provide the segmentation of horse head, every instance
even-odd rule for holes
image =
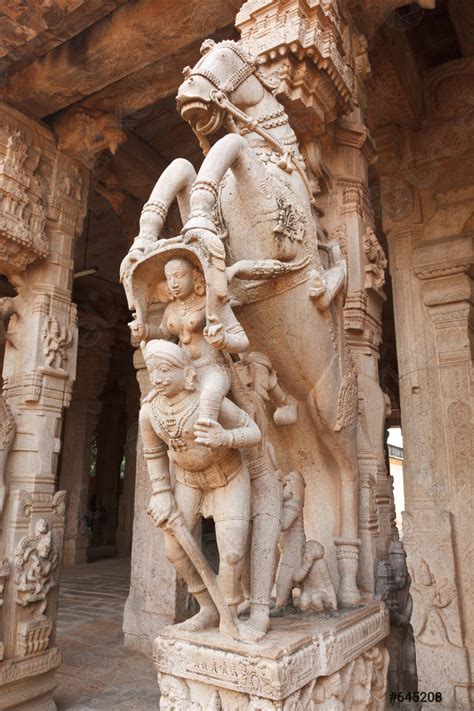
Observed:
[[[201,47],[202,58],[193,68],[187,67],[183,70],[185,80],[178,89],[177,100],[177,108],[184,120],[188,122],[197,136],[205,153],[209,147],[207,142],[203,137],[214,133],[221,127],[226,111],[221,100],[231,101],[233,105],[244,108],[254,105],[260,102],[269,86],[258,70],[258,60],[243,49],[241,43],[229,40],[216,43],[208,38]]]

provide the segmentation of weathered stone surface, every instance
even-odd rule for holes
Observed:
[[[60,427],[63,410],[69,403],[76,370],[77,335],[76,308],[71,302],[72,260],[74,241],[84,218],[88,175],[80,165],[58,152],[51,134],[46,129],[7,106],[0,105],[0,123],[10,139],[3,143],[2,165],[7,194],[3,195],[5,219],[12,218],[1,236],[2,250],[10,255],[0,267],[15,287],[17,295],[11,299],[5,349],[2,398],[16,426],[15,435],[5,458],[1,460],[3,481],[0,546],[9,569],[2,582],[3,598],[1,625],[0,695],[3,708],[25,707],[53,708],[54,671],[60,663],[60,655],[54,641],[59,562],[62,546],[66,507],[66,491],[56,491],[55,481],[57,458],[61,446]],[[37,247],[38,238],[43,246],[39,254]],[[18,259],[19,244],[22,258]]]
[[[350,700],[358,685],[367,686],[363,707],[381,711],[385,706],[385,690],[388,655],[383,646],[375,646],[388,632],[388,618],[386,610],[377,603],[368,603],[357,610],[344,612],[325,620],[317,617],[302,619],[282,619],[274,622],[272,630],[258,647],[228,642],[214,632],[184,634],[177,631],[163,632],[155,642],[154,657],[162,693],[161,706],[174,702],[176,710],[183,711],[194,703],[197,709],[210,708],[210,698],[219,699],[223,708],[258,708],[261,704],[270,709],[289,708],[298,702],[305,708],[317,708],[321,686],[334,675],[351,676],[348,665],[363,666],[367,675],[351,679],[345,690],[335,691],[332,704],[345,702],[351,709]],[[332,696],[323,697],[330,703]],[[375,660],[376,668],[370,666]]]
[[[9,100],[16,106],[39,118],[52,114],[129,75],[144,68],[149,64],[173,54],[180,48],[215,30],[233,20],[235,8],[231,2],[222,5],[216,0],[203,6],[190,1],[184,4],[152,0],[141,0],[135,3],[127,3],[99,22],[84,30],[74,39],[61,45],[35,60],[7,78],[5,87]]]
[[[224,295],[250,340],[249,351],[232,356],[252,418],[264,435],[257,457],[242,449],[252,479],[250,515],[253,545],[242,566],[242,608],[263,605],[258,634],[267,633],[269,591],[263,580],[273,582],[273,553],[283,525],[277,593],[298,608],[331,608],[335,592],[348,599],[344,577],[367,599],[373,595],[379,561],[386,565],[389,545],[395,538],[393,499],[383,445],[385,418],[400,424],[394,337],[388,331],[394,301],[407,477],[405,527],[420,689],[440,689],[446,708],[470,708],[472,625],[469,616],[471,518],[469,508],[471,461],[470,336],[472,280],[472,10],[468,0],[407,5],[404,0],[333,3],[303,0],[266,0],[210,4],[79,0],[53,3],[7,3],[1,10],[3,97],[54,126],[60,144],[77,162],[56,151],[50,132],[8,107],[0,109],[0,268],[16,287],[1,285],[0,341],[5,343],[4,386],[0,401],[0,509],[4,509],[0,539],[0,587],[4,608],[0,630],[0,673],[9,706],[49,708],[56,663],[53,638],[66,487],[73,500],[66,521],[70,560],[84,559],[86,541],[80,513],[95,489],[105,496],[112,515],[95,528],[123,552],[129,550],[133,476],[87,484],[89,443],[97,414],[103,353],[84,355],[80,372],[92,386],[72,411],[61,467],[68,484],[55,494],[54,474],[61,436],[61,415],[71,396],[77,336],[70,289],[75,256],[75,294],[84,309],[100,303],[99,323],[121,343],[110,359],[108,401],[124,407],[126,306],[117,281],[119,262],[139,231],[134,251],[147,286],[134,300],[136,341],[144,337],[141,327],[159,329],[168,296],[157,239],[187,235],[167,244],[198,258],[207,285],[204,312],[213,317],[210,349],[222,354],[228,334],[219,299]],[[161,627],[195,612],[190,594],[166,559],[163,536],[146,516],[151,491],[141,443],[137,460],[132,583],[124,621],[127,643],[148,653]],[[314,703],[318,709],[375,705],[383,692],[384,654],[376,646],[331,674],[312,681],[283,703]],[[197,680],[188,683],[162,673],[163,703],[257,706],[260,702]],[[231,24],[237,11],[246,49],[259,56],[257,67],[235,52],[211,64],[212,44],[191,84],[184,83],[178,100],[186,125],[173,108],[183,66],[196,64],[200,43],[211,32],[217,41],[238,37]],[[351,477],[342,478],[334,440],[317,436],[335,392],[349,408],[336,413],[336,426],[351,432]],[[351,371],[339,390],[331,374],[307,375],[321,353]],[[184,346],[204,348],[204,324],[189,326],[174,326]],[[87,167],[94,166],[86,229],[74,247],[87,201]],[[123,448],[123,422],[104,460],[115,461]],[[298,262],[299,252],[318,242],[312,264]],[[410,597],[405,585],[389,603],[401,609]],[[225,141],[210,147],[225,112]],[[137,358],[144,397],[150,385],[143,362]],[[379,384],[379,353],[383,386],[389,384],[393,413]],[[304,513],[297,489],[298,476],[306,482]],[[204,168],[192,127],[209,155]],[[212,110],[208,103],[213,85],[221,91]],[[295,131],[302,159],[291,159]],[[337,536],[346,521],[352,523],[351,536]],[[119,531],[113,531],[120,487]],[[137,213],[157,182],[140,221]],[[327,344],[321,336],[335,314]],[[213,407],[226,395],[220,382]],[[204,521],[204,551],[212,534]],[[400,644],[390,645],[396,668]],[[186,311],[187,299],[175,299],[175,306]],[[263,104],[252,103],[259,91],[265,91]],[[16,673],[23,675],[21,685],[9,683]],[[347,501],[359,504],[348,514]]]
[[[393,128],[380,132],[381,163],[380,172],[387,186],[401,183],[407,199],[400,203],[391,190],[381,193],[393,283],[406,466],[409,472],[405,486],[404,540],[408,556],[408,565],[413,581],[413,624],[416,644],[419,687],[442,690],[444,707],[469,708],[472,664],[467,652],[471,647],[470,564],[472,529],[469,474],[472,469],[472,450],[467,433],[471,424],[472,399],[470,379],[472,367],[472,355],[469,345],[472,279],[472,202],[465,202],[472,189],[472,124],[460,118],[460,107],[445,79],[448,74],[463,86],[469,86],[472,69],[470,60],[458,60],[427,73],[428,84],[424,127],[410,137],[411,152],[404,153],[400,140],[403,133]],[[452,149],[445,151],[443,139],[447,133],[459,137]]]
[[[126,2],[126,0],[77,0],[69,2],[58,0],[54,2],[22,3],[2,3],[0,16],[2,21],[2,43],[0,65],[3,70],[13,64],[17,70],[21,63],[31,62],[34,58],[40,56],[79,33],[84,29]]]

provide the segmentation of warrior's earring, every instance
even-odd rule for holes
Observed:
[[[184,389],[191,392],[196,390],[195,380],[196,382],[196,371],[190,367],[186,367],[184,373]]]

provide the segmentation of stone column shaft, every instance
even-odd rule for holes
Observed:
[[[393,288],[404,454],[405,511],[403,517],[404,540],[412,582],[413,610],[412,621],[415,635],[419,689],[438,689],[443,695],[442,709],[472,709],[472,667],[473,629],[471,595],[473,526],[472,521],[472,263],[472,203],[474,192],[468,173],[473,160],[472,122],[459,123],[457,112],[449,120],[450,96],[442,104],[448,110],[441,121],[436,110],[434,118],[427,115],[423,129],[416,133],[390,127],[380,130],[377,142],[383,149],[380,170],[380,188],[385,232],[388,240]],[[453,152],[437,154],[441,138],[449,134],[463,137]],[[436,101],[441,102],[444,92],[438,92]]]
[[[125,444],[125,474],[122,491],[119,499],[118,520],[116,535],[116,542],[119,556],[127,556],[131,554],[133,531],[133,523],[137,459],[138,419],[140,395],[136,377],[133,376],[127,380],[126,393],[127,417],[127,430]]]
[[[5,105],[0,105],[0,194],[2,217],[0,232],[1,249],[0,269],[18,291],[14,301],[14,312],[9,321],[3,369],[3,396],[12,417],[16,431],[5,465],[6,501],[1,517],[0,556],[4,587],[0,634],[3,644],[0,665],[0,694],[2,709],[18,708],[43,710],[55,708],[51,695],[55,687],[54,672],[61,659],[54,642],[59,569],[65,516],[65,491],[56,491],[55,480],[63,411],[69,405],[76,366],[77,339],[76,308],[71,302],[74,242],[82,224],[87,196],[88,173],[80,164],[57,151],[53,137],[47,130]]]

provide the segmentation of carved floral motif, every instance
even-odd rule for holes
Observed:
[[[283,237],[288,239],[292,242],[297,241],[302,241],[304,236],[304,224],[303,217],[301,213],[294,204],[289,202],[283,198],[277,198],[278,210],[278,223],[274,230],[276,237]]]

